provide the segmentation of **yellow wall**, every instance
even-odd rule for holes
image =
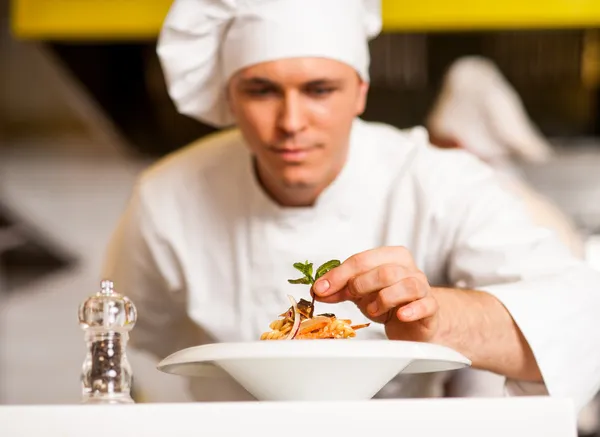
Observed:
[[[24,38],[95,39],[127,39],[154,38],[173,0],[12,0],[11,19],[12,29],[15,36]]]
[[[485,2],[481,0],[455,0],[451,2],[444,0],[382,0],[384,20],[384,30],[411,30],[424,31],[509,28],[524,27],[536,28],[577,27],[589,27],[600,26],[600,0],[495,0]],[[25,38],[83,39],[142,39],[155,37],[173,0],[12,0],[12,28],[15,36]]]
[[[529,27],[533,28],[548,27],[592,27],[600,25],[600,0],[455,0],[451,1],[441,0],[383,0],[384,28],[392,30],[408,29],[423,30],[449,30],[515,28]]]

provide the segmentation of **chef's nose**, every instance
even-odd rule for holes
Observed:
[[[279,126],[282,131],[287,134],[294,134],[303,130],[306,125],[306,118],[300,93],[288,92],[282,100],[279,117]]]

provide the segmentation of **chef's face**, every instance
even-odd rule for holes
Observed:
[[[354,69],[347,65],[333,60],[321,58],[294,58],[263,63],[249,67],[237,73],[229,83],[228,97],[239,128],[256,159],[258,174],[267,191],[281,203],[290,205],[311,203],[326,186],[333,181],[345,163],[351,126],[354,119],[364,111],[368,84],[362,81]]]

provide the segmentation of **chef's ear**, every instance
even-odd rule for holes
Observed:
[[[356,115],[358,116],[362,115],[365,110],[366,106],[367,97],[369,89],[369,82],[365,81],[361,78],[360,79],[357,99],[356,106]]]

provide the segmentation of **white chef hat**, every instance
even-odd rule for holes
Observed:
[[[175,0],[168,14],[159,37],[157,51],[164,73],[169,93],[179,112],[218,127],[235,124],[226,99],[226,85],[233,74],[243,68],[262,62],[295,57],[324,57],[350,64],[364,80],[368,81],[370,57],[367,42],[381,31],[380,0]]]

